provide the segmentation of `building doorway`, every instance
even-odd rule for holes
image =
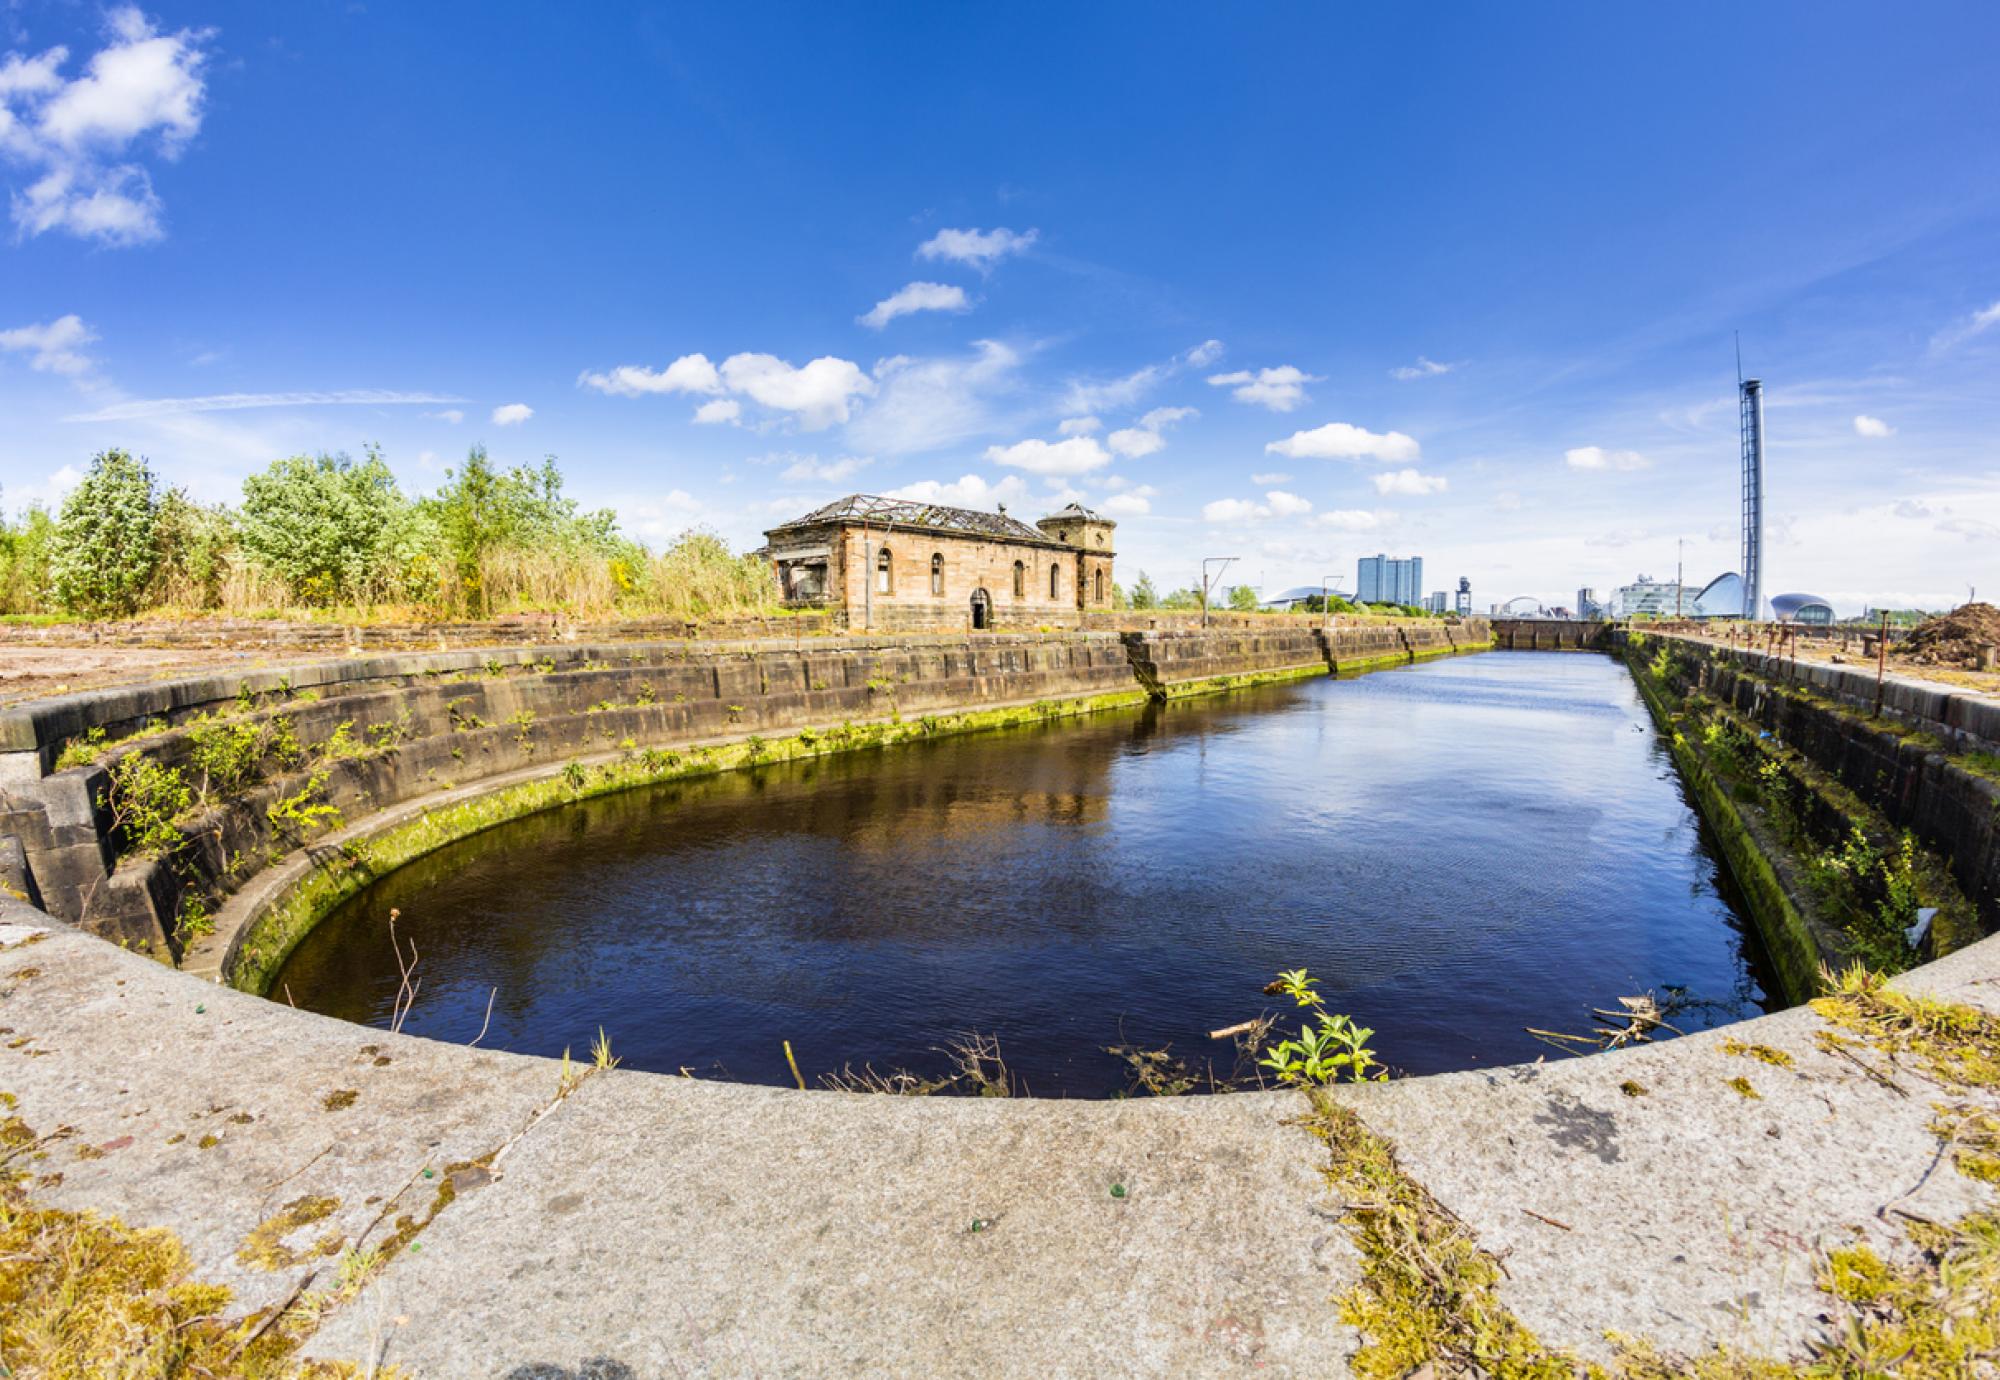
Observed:
[[[987,591],[979,587],[971,594],[971,607],[972,629],[977,630],[989,630],[991,626],[991,601]]]

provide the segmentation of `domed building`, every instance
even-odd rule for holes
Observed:
[[[1774,616],[1781,622],[1793,622],[1809,626],[1826,626],[1833,623],[1835,615],[1830,602],[1817,596],[1803,593],[1787,593],[1774,596],[1770,602]]]
[[[1693,616],[1700,618],[1740,618],[1744,616],[1745,587],[1742,575],[1732,571],[1718,576],[1701,589],[1693,600]]]

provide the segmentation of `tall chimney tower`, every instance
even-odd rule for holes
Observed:
[[[1762,554],[1764,519],[1763,494],[1764,462],[1764,425],[1761,380],[1753,378],[1740,380],[1739,387],[1742,476],[1742,576],[1744,592],[1743,617],[1752,620],[1760,619],[1763,606]]]

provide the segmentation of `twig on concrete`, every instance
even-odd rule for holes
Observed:
[[[421,1163],[418,1168],[402,1186],[384,1200],[382,1208],[357,1237],[351,1249],[358,1254],[363,1244],[372,1231],[387,1217],[401,1197],[413,1185],[428,1166]]]
[[[1531,1209],[1523,1207],[1521,1210],[1527,1215],[1539,1221],[1567,1232],[1575,1230],[1570,1225]]]
[[[224,1359],[225,1366],[232,1363],[257,1340],[295,1303],[318,1273],[318,1268],[306,1272],[285,1298],[248,1334],[234,1345]]]
[[[276,1181],[267,1187],[262,1199],[267,1202],[277,1190],[302,1174],[321,1158],[330,1152],[335,1146],[330,1142],[298,1169]]]

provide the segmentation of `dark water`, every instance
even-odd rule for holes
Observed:
[[[1205,1033],[1277,1007],[1260,990],[1278,968],[1310,967],[1335,1008],[1375,1028],[1381,1057],[1410,1073],[1497,1064],[1553,1053],[1522,1028],[1589,1029],[1588,1009],[1643,990],[1686,989],[1683,1029],[1718,1024],[1770,1008],[1765,966],[1625,671],[1608,657],[1495,652],[1343,681],[1312,680],[1165,707],[768,768],[583,803],[486,833],[387,878],[320,925],[284,967],[272,993],[353,1021],[385,1025],[399,982],[383,921],[392,906],[421,953],[422,988],[406,1030],[450,1041],[472,1040],[496,989],[486,1046],[549,1055],[586,1048],[601,1025],[628,1066],[788,1083],[780,1042],[789,1038],[809,1079],[850,1062],[936,1071],[941,1041],[968,1028],[998,1034],[1010,1065],[1038,1095],[1104,1096],[1124,1086],[1107,1046],[1125,1039],[1228,1066],[1228,1047]]]

